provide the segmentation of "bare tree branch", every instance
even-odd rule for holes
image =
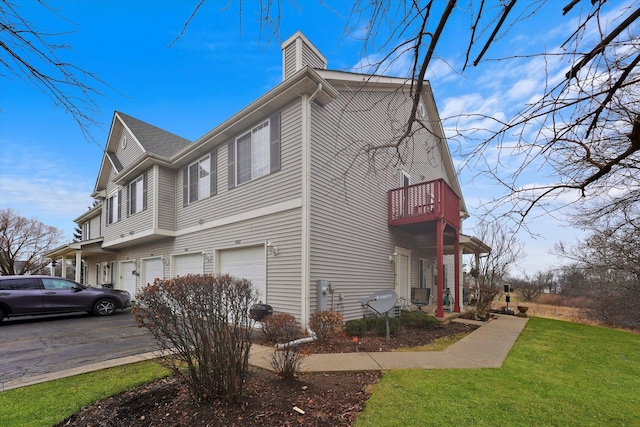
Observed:
[[[70,49],[68,45],[56,43],[55,39],[68,34],[43,31],[20,14],[18,8],[8,0],[0,0],[0,65],[8,73],[1,75],[8,79],[10,75],[30,83],[36,88],[51,98],[56,106],[62,107],[64,111],[70,114],[81,130],[86,139],[95,143],[90,127],[100,124],[95,117],[101,113],[94,97],[104,96],[101,88],[113,89],[95,74],[58,58],[57,51]],[[41,0],[40,4],[59,18],[64,19]]]

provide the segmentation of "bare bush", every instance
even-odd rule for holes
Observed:
[[[292,345],[273,351],[270,364],[275,373],[283,379],[286,380],[294,380],[297,376],[300,370],[302,360],[304,356],[300,350],[299,345]]]
[[[331,338],[342,333],[343,331],[343,316],[339,313],[335,311],[316,311],[311,315],[309,323],[310,328],[316,335],[317,340],[322,343],[326,342]]]
[[[227,275],[188,275],[183,277],[155,281],[153,285],[146,286],[138,296],[138,305],[135,309],[135,320],[150,331],[162,350],[167,351],[168,356],[158,360],[184,381],[195,399],[199,401],[211,401],[222,397],[236,402],[240,400],[248,370],[248,361],[250,346],[250,333],[254,322],[249,316],[249,309],[256,300],[256,294],[250,282]]]
[[[287,313],[276,313],[265,317],[262,323],[262,331],[265,337],[266,341],[273,344],[285,342],[302,337],[303,333],[300,323],[295,318],[295,317]]]
[[[562,295],[556,294],[541,294],[536,300],[535,302],[539,304],[557,306],[563,306],[564,304],[564,299]]]
[[[300,324],[293,316],[285,313],[280,313],[275,315],[269,316],[265,319],[270,327],[272,332],[271,336],[278,338],[284,345],[273,352],[270,363],[277,375],[286,380],[291,380],[295,379],[299,371],[304,355],[301,353],[299,345],[293,341],[301,337],[302,331]],[[275,319],[269,319],[275,317]]]

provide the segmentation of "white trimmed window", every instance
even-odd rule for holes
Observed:
[[[122,218],[120,213],[121,209],[121,191],[117,191],[110,196],[107,200],[107,213],[106,217],[107,225],[117,222]]]
[[[91,226],[90,221],[85,221],[87,222],[83,223],[82,234],[82,239],[85,240],[90,240],[90,233],[91,231],[90,224]]]
[[[200,200],[215,195],[217,190],[217,174],[216,169],[217,155],[217,151],[215,150],[197,161],[187,166],[183,171],[183,207]]]
[[[238,185],[269,173],[270,169],[270,156],[269,121],[266,121],[245,134],[236,139],[237,160],[237,171],[236,182]]]
[[[280,114],[276,113],[266,120],[228,143],[228,187],[231,188],[276,171],[280,169]]]
[[[191,203],[209,196],[210,180],[211,167],[210,154],[189,166],[189,202]]]
[[[147,190],[146,173],[145,173],[129,184],[128,195],[129,198],[128,203],[128,211],[129,215],[145,210],[147,206]]]

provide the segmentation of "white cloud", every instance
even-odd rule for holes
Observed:
[[[0,163],[1,170],[0,181],[0,208],[11,208],[28,218],[36,218],[46,224],[60,228],[69,235],[73,232],[74,225],[73,220],[87,210],[92,202],[90,195],[94,185],[93,177],[89,179],[73,164],[73,160],[66,158],[43,147],[30,147],[7,143],[3,148]]]

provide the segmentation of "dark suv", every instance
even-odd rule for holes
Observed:
[[[7,317],[82,311],[91,312],[97,315],[111,315],[118,309],[123,309],[131,306],[130,294],[126,291],[102,288],[94,288],[81,285],[68,279],[51,276],[26,276],[0,276],[0,321]]]

